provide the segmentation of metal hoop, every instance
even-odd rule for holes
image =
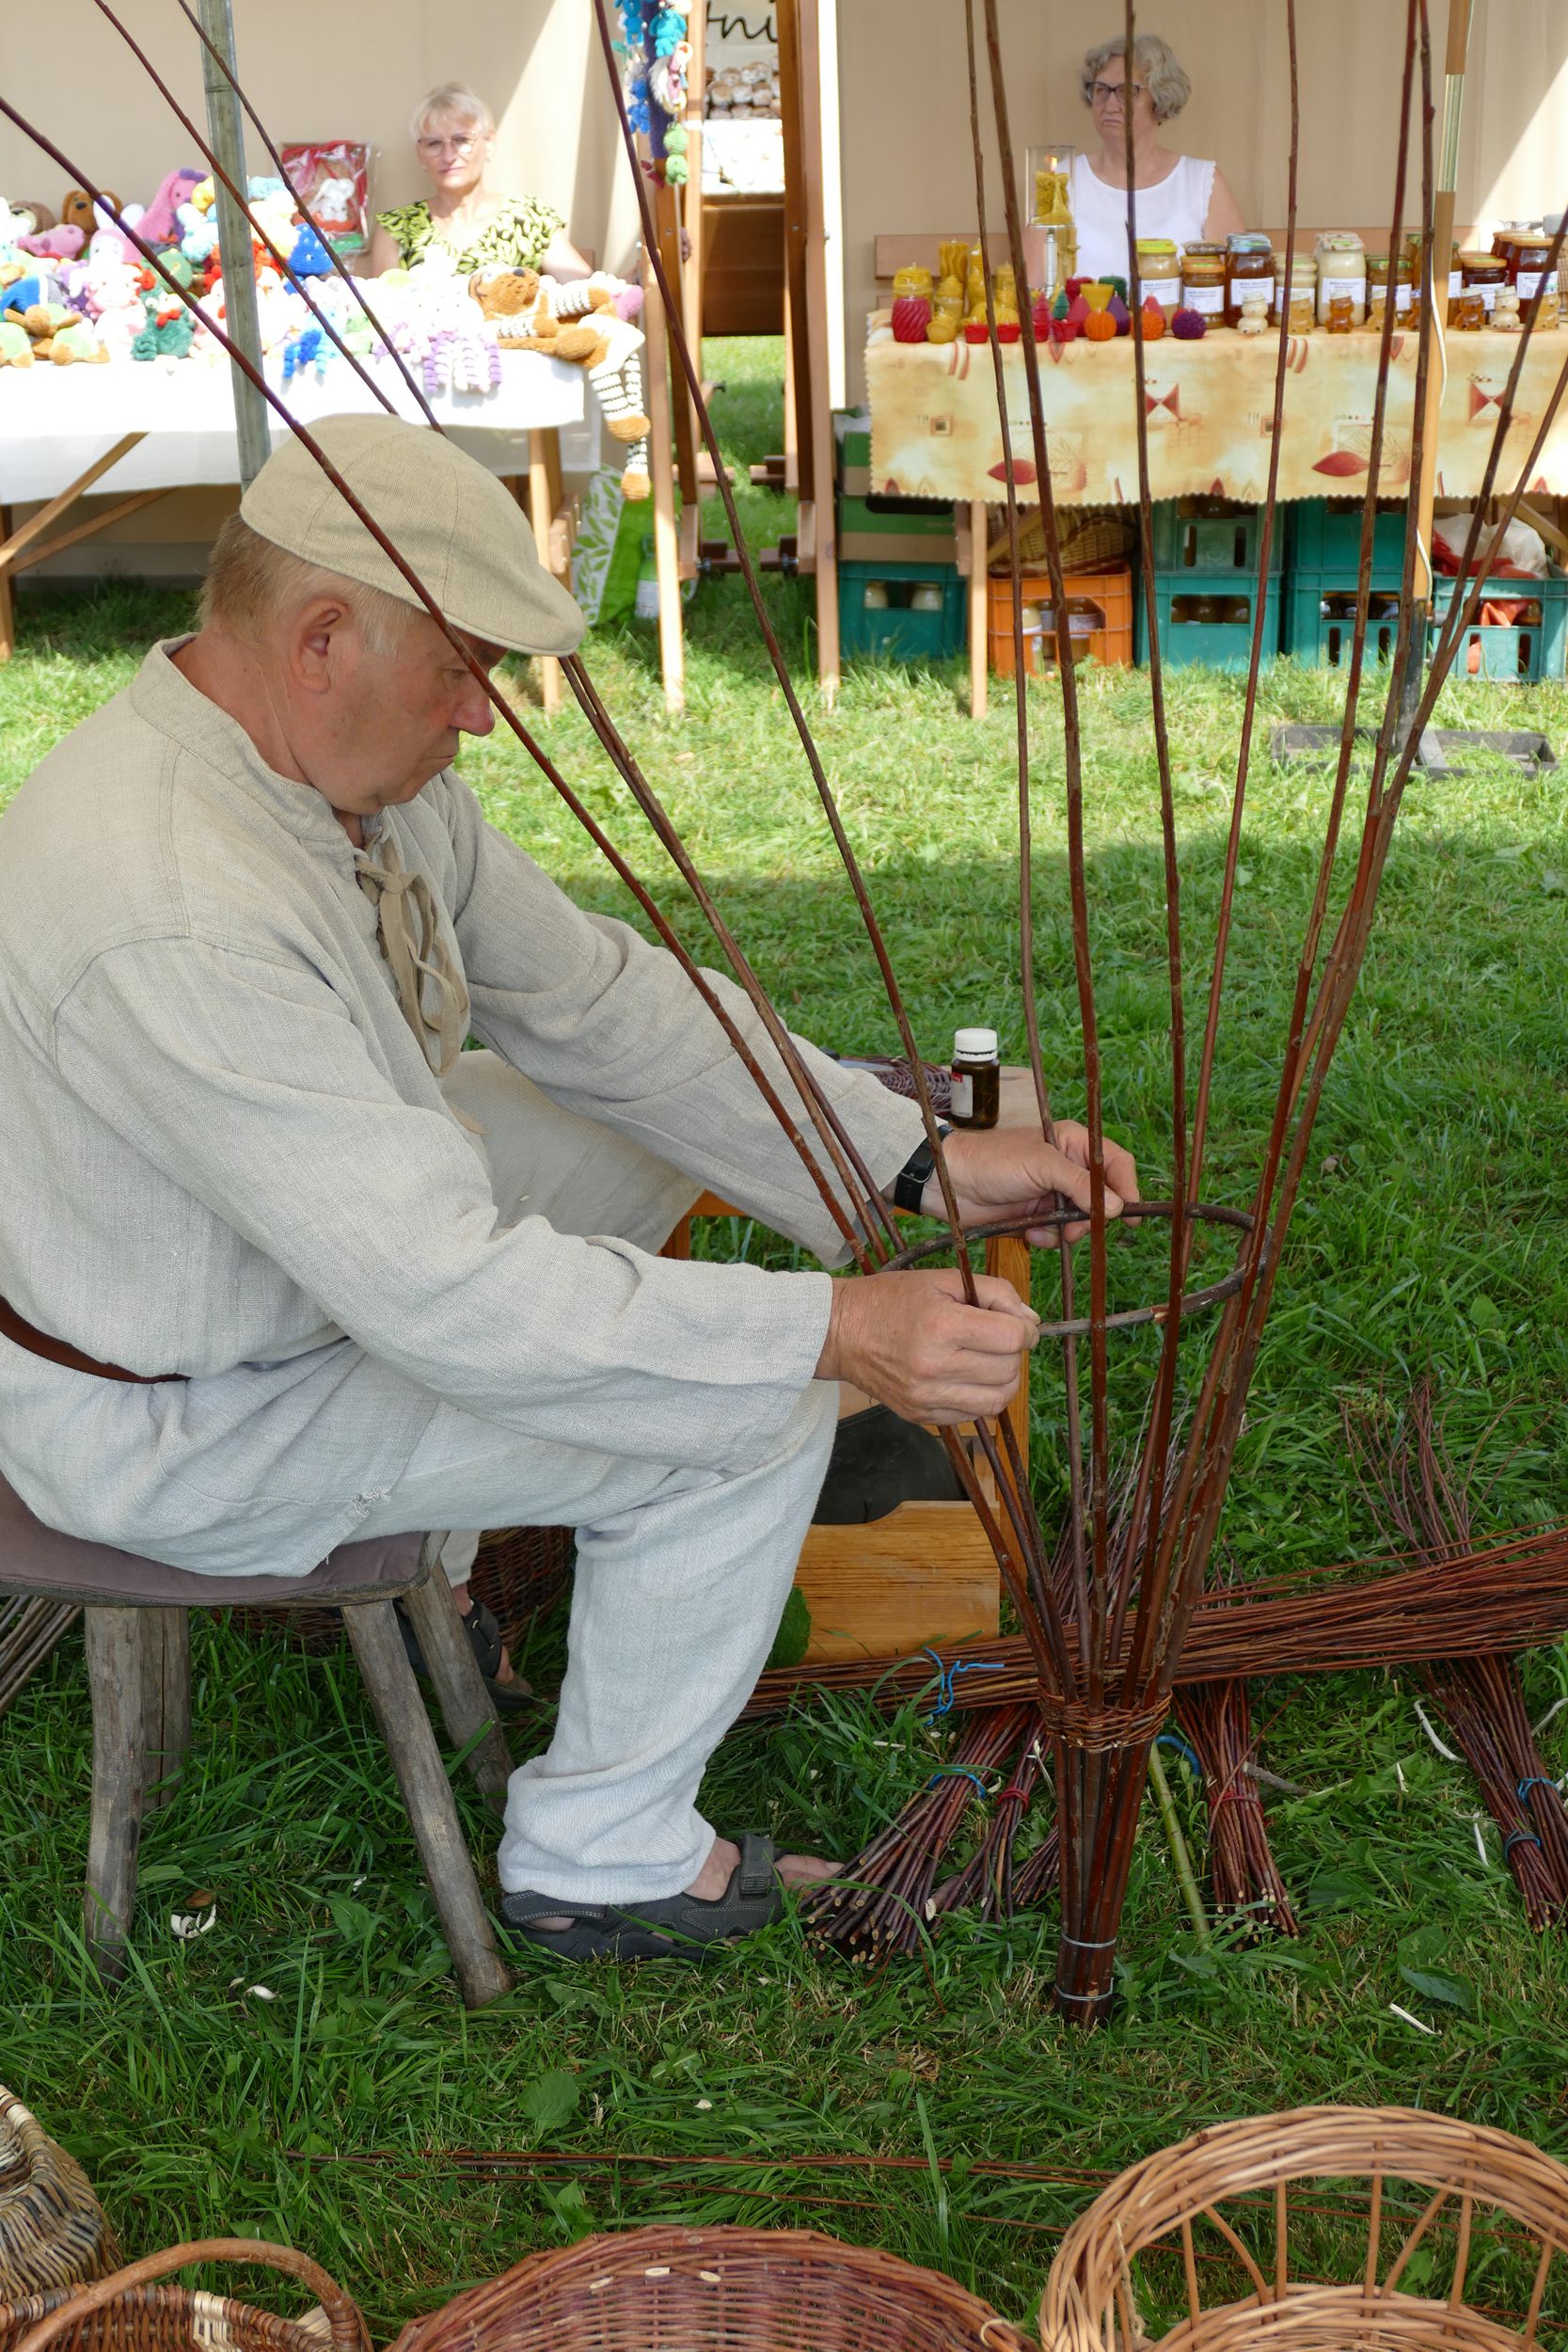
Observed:
[[[1117,1222],[1147,1218],[1173,1219],[1180,1213],[1197,1222],[1234,1229],[1243,1236],[1243,1253],[1256,1221],[1251,1212],[1210,1203],[1153,1200],[1126,1203]],[[1084,1210],[1074,1206],[1045,1211],[1022,1223],[1011,1222],[966,1228],[965,1244],[998,1238],[1018,1238],[1039,1228],[1086,1222]],[[1180,1306],[1180,1319],[1216,1305],[1237,1294],[1245,1276],[1242,1254],[1235,1264],[1220,1280],[1184,1295]],[[949,1232],[906,1248],[888,1261],[886,1270],[906,1270],[958,1246]],[[1103,1328],[1121,1330],[1167,1321],[1168,1301],[1117,1311],[1105,1318]],[[1086,1336],[1092,1328],[1089,1317],[1042,1324],[1039,1337],[1048,1339]],[[1267,1240],[1259,1259],[1259,1271],[1268,1261]]]

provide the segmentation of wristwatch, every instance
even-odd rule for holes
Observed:
[[[934,1171],[935,1155],[929,1142],[924,1138],[895,1178],[892,1196],[894,1204],[897,1209],[916,1214],[920,1213],[927,1184]],[[936,1126],[938,1135],[944,1137],[952,1132],[949,1122],[938,1120]]]

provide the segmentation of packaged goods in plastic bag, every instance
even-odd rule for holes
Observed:
[[[369,241],[368,206],[368,145],[354,140],[288,144],[280,150],[284,169],[304,208],[309,213],[318,230],[341,258],[346,259],[363,252]]]
[[[1483,571],[1490,577],[1542,579],[1549,568],[1545,545],[1537,531],[1516,518],[1501,532],[1482,522],[1469,567],[1471,575]],[[1434,570],[1451,576],[1460,573],[1474,516],[1466,512],[1434,518],[1433,529],[1433,560]]]

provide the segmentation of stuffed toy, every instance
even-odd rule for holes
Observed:
[[[203,174],[191,167],[182,167],[167,174],[137,224],[138,232],[146,242],[155,247],[177,245],[180,237],[177,216],[179,207],[189,200],[191,193],[201,182]]]
[[[24,326],[0,316],[0,366],[31,367],[34,363],[33,342]]]
[[[625,312],[641,309],[641,292],[601,272],[564,288],[529,269],[477,273],[469,287],[483,314],[495,324],[500,349],[536,350],[582,366],[597,396],[611,436],[628,448],[621,485],[627,500],[645,500],[650,490],[646,439],[650,421],[643,409],[640,354],[645,339]]]
[[[16,225],[10,233],[14,237],[38,235],[51,230],[55,224],[54,214],[45,205],[30,200],[25,201],[16,200],[9,208]]]
[[[8,306],[5,317],[6,326],[22,327],[31,342],[31,358],[38,360],[51,359],[64,365],[73,360],[107,359],[109,354],[99,345],[91,328],[63,303],[45,301],[33,304],[24,311]]]
[[[204,265],[218,249],[219,238],[217,224],[210,213],[200,208],[192,200],[180,206],[176,217],[181,232],[179,251],[194,266]]]
[[[301,222],[294,232],[292,250],[285,242],[280,247],[286,254],[291,272],[297,278],[321,278],[334,275],[332,260],[321,239],[308,223]]]
[[[94,232],[95,227],[103,227],[109,214],[118,214],[121,211],[120,199],[112,191],[103,191],[103,206],[97,206],[81,188],[68,191],[62,202],[61,226],[79,226],[89,239]]]
[[[38,257],[68,262],[75,260],[81,253],[87,241],[86,231],[79,225],[62,225],[17,240],[18,248]]]

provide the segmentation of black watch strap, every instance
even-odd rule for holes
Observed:
[[[895,1177],[893,1189],[893,1202],[897,1209],[911,1213],[920,1213],[927,1184],[934,1171],[935,1155],[929,1142],[924,1138]],[[939,1136],[951,1134],[950,1124],[939,1120],[936,1125]]]

